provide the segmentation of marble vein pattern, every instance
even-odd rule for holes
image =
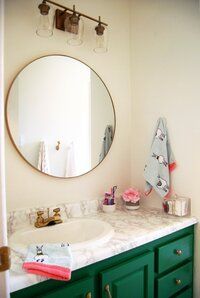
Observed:
[[[81,217],[98,219],[109,223],[113,227],[115,232],[113,236],[109,241],[94,248],[94,246],[74,251],[72,249],[73,261],[73,266],[72,271],[113,256],[126,251],[132,249],[177,231],[197,223],[196,217],[177,217],[165,214],[161,209],[152,209],[141,207],[140,209],[132,211],[127,211],[123,206],[119,206],[115,212],[111,214],[103,213],[100,209],[100,204],[98,200],[94,200],[93,202],[85,201],[80,204],[62,205],[65,216],[65,220],[71,217]],[[45,280],[45,278],[31,274],[27,274],[22,271],[22,264],[26,256],[18,252],[12,251],[12,266],[10,272],[10,276],[11,292],[27,287]],[[28,218],[27,223],[33,223],[33,215],[28,214],[28,212],[25,212],[20,215],[20,220],[16,219],[16,214],[10,214],[10,225],[11,233],[17,229],[12,226],[23,218]],[[18,229],[20,226],[18,223]]]
[[[37,215],[37,211],[45,211],[44,216],[47,216],[47,208],[50,208],[50,214],[53,214],[53,209],[59,207],[60,209],[61,218],[65,221],[70,218],[82,217],[86,215],[95,214],[100,210],[101,201],[97,199],[93,199],[95,200],[85,200],[75,203],[59,204],[55,206],[42,206],[34,208],[24,209],[15,210],[8,213],[7,216],[8,236],[9,236],[16,231],[28,225],[34,225]]]

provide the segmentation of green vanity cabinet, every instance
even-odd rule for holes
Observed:
[[[101,282],[102,298],[107,298],[111,297],[120,298],[132,298],[130,297],[144,298],[153,297],[154,273],[154,256],[153,251],[139,256],[115,266],[100,273],[101,278]]]
[[[75,298],[90,298],[94,297],[94,279],[90,277],[86,278],[84,278],[73,283],[68,285],[67,287],[63,287],[60,289],[53,290],[49,292],[45,293],[37,297],[46,298],[55,298],[53,297],[60,298],[66,297]]]
[[[52,280],[48,280],[12,293],[10,298],[30,298],[34,297],[43,298],[57,298],[61,297],[72,298],[176,298],[193,298],[193,258],[194,226],[190,226],[166,236],[106,259],[77,270],[72,272],[72,279],[68,282],[63,282]]]

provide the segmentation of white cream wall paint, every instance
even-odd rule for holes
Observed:
[[[143,189],[144,183],[143,174],[143,170],[149,151],[152,138],[152,134],[158,117],[163,115],[167,118],[170,137],[173,149],[177,162],[178,166],[173,175],[174,189],[178,194],[188,196],[192,198],[192,213],[200,219],[199,175],[200,163],[200,119],[199,115],[200,107],[200,13],[198,9],[198,1],[189,0],[160,1],[162,0],[132,0],[131,17],[131,28],[132,78],[132,92],[134,103],[132,111],[132,127],[135,138],[132,144],[132,184],[138,186]],[[200,233],[198,226],[196,232],[195,280],[195,297],[200,297],[199,274],[200,276],[200,260],[199,253]],[[147,205],[161,207],[161,200],[154,194],[143,203]]]
[[[40,56],[55,53],[70,55],[75,57],[85,62],[93,68],[102,78],[106,84],[112,95],[116,111],[117,119],[117,127],[115,139],[110,152],[104,161],[95,170],[88,174],[78,178],[66,180],[51,178],[39,173],[26,164],[17,153],[11,143],[7,134],[6,139],[6,166],[7,196],[8,210],[30,206],[52,204],[59,202],[63,202],[86,199],[90,199],[100,196],[113,185],[117,184],[121,190],[127,187],[130,183],[130,144],[129,140],[130,130],[130,108],[131,104],[130,83],[130,68],[129,19],[126,15],[129,15],[129,1],[113,0],[108,1],[104,0],[99,1],[90,0],[82,1],[60,0],[59,2],[67,6],[71,6],[75,4],[79,10],[87,13],[92,16],[96,16],[101,15],[109,24],[110,29],[109,52],[105,54],[98,55],[93,52],[92,47],[93,33],[91,29],[94,24],[88,21],[85,22],[85,44],[80,47],[70,47],[66,45],[64,33],[57,30],[55,30],[53,38],[45,39],[40,38],[35,35],[35,19],[37,11],[37,1],[33,0],[7,0],[5,4],[5,23],[6,27],[5,36],[5,91],[7,92],[11,81],[19,70],[28,62]],[[125,42],[119,45],[119,36],[123,36]]]

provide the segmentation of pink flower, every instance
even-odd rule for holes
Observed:
[[[131,202],[135,203],[140,200],[140,192],[136,189],[130,188],[128,189],[124,192],[122,196],[123,200],[127,202]]]

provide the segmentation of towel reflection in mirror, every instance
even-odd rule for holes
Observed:
[[[44,173],[49,174],[50,174],[50,165],[49,156],[48,147],[45,141],[41,141],[40,144],[39,152],[38,157],[38,169]],[[65,176],[65,177],[69,177],[77,175],[76,174],[75,157],[74,142],[72,141],[67,145],[66,156]]]
[[[76,176],[76,171],[75,152],[74,143],[72,140],[67,146],[66,154],[66,158],[65,177],[69,177]],[[48,150],[47,145],[45,141],[41,141],[43,142],[40,142],[40,146],[38,158],[38,169],[44,173],[49,174],[50,174],[50,166]],[[105,130],[103,139],[101,152],[99,156],[99,162],[100,162],[104,159],[108,152],[111,146],[113,139],[113,129],[112,125],[107,125]]]
[[[46,143],[43,140],[40,144],[38,160],[38,170],[42,171],[43,173],[50,174],[49,159],[48,151]]]
[[[113,134],[113,129],[112,125],[107,125],[106,129],[105,130],[102,146],[102,148],[99,158],[99,162],[100,162],[104,159],[108,152],[111,146],[113,140],[114,132]]]
[[[72,141],[67,147],[67,153],[66,166],[65,177],[69,177],[76,176],[76,172],[75,159],[75,155],[74,144]]]

